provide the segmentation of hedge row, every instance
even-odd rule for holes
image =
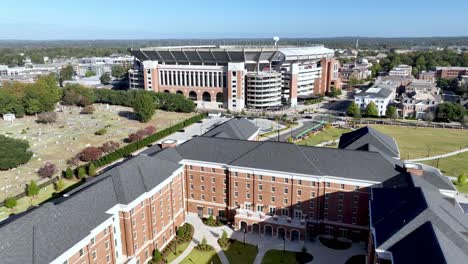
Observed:
[[[76,174],[80,168],[84,168],[87,172],[89,167],[92,164],[97,168],[105,166],[110,164],[133,153],[134,152],[155,142],[173,133],[199,121],[203,119],[207,116],[207,113],[202,113],[188,119],[174,125],[158,132],[140,140],[129,144],[120,148],[113,152],[103,156],[95,161],[79,166],[75,169]]]

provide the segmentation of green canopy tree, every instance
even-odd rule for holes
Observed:
[[[38,195],[40,191],[40,189],[37,184],[34,180],[31,180],[29,184],[27,185],[27,189],[26,193],[28,197],[34,197]]]
[[[387,106],[386,115],[387,117],[394,120],[398,118],[397,108],[394,106],[389,106],[388,108]]]
[[[354,102],[352,102],[349,106],[347,110],[347,115],[349,116],[353,116],[353,117],[358,113],[360,113],[360,107]]]
[[[366,107],[366,115],[370,117],[375,117],[379,115],[377,107],[375,103],[371,101]]]
[[[110,73],[105,72],[107,73],[102,74],[100,78],[100,82],[105,85],[109,84],[111,82],[111,78],[109,74]]]
[[[146,93],[138,93],[135,98],[133,105],[134,112],[137,114],[140,121],[145,123],[149,121],[151,119],[155,112],[155,102],[153,98],[150,94]]]

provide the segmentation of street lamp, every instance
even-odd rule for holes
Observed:
[[[178,229],[177,225],[175,228],[176,232],[175,247],[175,255],[177,255],[177,250],[178,238],[177,233]]]
[[[245,227],[243,230],[244,237],[243,235],[243,242],[245,248],[245,236],[247,231]]]
[[[283,253],[285,253],[285,236],[283,236]]]

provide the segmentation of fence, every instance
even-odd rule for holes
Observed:
[[[42,183],[38,185],[39,189],[41,189],[48,186],[53,184],[59,180],[60,178],[60,176],[57,176]],[[18,200],[18,199],[26,197],[27,195],[26,191],[12,197],[10,198],[14,198],[12,199]],[[5,201],[1,201],[3,202],[0,202],[0,207],[4,205]]]
[[[412,127],[432,128],[453,129],[457,129],[462,130],[466,129],[466,128],[460,125],[454,125],[442,123],[430,123],[422,122],[424,123],[410,122],[385,121],[363,120],[359,121],[353,120],[355,121],[349,121],[350,124],[359,125],[370,125],[368,124],[385,125],[401,126]]]

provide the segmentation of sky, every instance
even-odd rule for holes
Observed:
[[[284,38],[307,37],[314,38],[348,36],[373,37],[420,37],[443,36],[468,36],[468,0],[391,0],[270,0],[138,0],[134,1],[108,0],[1,0],[0,17],[0,39],[46,40],[67,39],[144,39],[191,38],[269,38],[276,35]]]

